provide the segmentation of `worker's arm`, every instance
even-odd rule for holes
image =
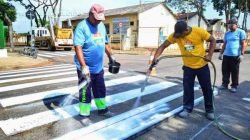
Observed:
[[[209,49],[207,55],[205,57],[206,62],[207,61],[211,61],[214,51],[216,44],[216,42],[213,36],[210,36],[208,40],[206,41],[211,43],[209,43]]]
[[[171,43],[167,40],[165,40],[165,41],[156,51],[154,55],[153,62],[156,62],[158,58],[162,53],[165,49],[166,48],[170,45],[173,43]]]
[[[243,40],[241,40],[241,46],[242,44],[241,51],[241,55],[244,55],[246,47],[246,43],[247,44],[245,39]]]
[[[224,52],[227,42],[224,42],[220,51],[221,56]]]
[[[112,50],[107,43],[106,45],[105,43],[105,52],[107,55],[109,59],[112,55],[113,55]]]
[[[85,67],[86,65],[84,58],[83,51],[82,50],[82,46],[75,46],[75,52],[81,66],[81,67]]]

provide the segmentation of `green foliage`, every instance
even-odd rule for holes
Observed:
[[[4,22],[4,16],[6,13],[8,17],[9,17],[12,22],[14,22],[16,19],[16,10],[14,6],[10,3],[8,2],[3,1],[5,0],[0,0],[0,20],[1,18]]]
[[[4,27],[4,33],[6,35],[4,35],[7,43],[8,35],[9,37],[8,32],[8,28],[6,27]]]
[[[204,8],[206,5],[210,0],[166,0],[166,4],[171,7],[172,7],[178,11],[178,12],[182,12],[186,13],[195,11],[199,8],[202,8],[202,11],[205,11],[205,8]]]

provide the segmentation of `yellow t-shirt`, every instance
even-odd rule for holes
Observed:
[[[169,36],[167,40],[171,43],[177,43],[180,49],[182,55],[192,55],[204,57],[206,52],[205,51],[204,45],[204,41],[209,39],[210,38],[210,34],[205,30],[201,28],[197,27],[192,27],[192,30],[190,34],[182,38],[175,38],[173,37],[173,33]],[[200,58],[194,57],[182,57],[184,65],[185,66],[196,69],[204,66],[208,63],[206,61]]]

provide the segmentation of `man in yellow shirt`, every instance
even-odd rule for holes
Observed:
[[[161,55],[165,48],[172,44],[177,43],[180,49],[182,55],[189,56],[189,57],[182,57],[184,64],[182,68],[184,72],[183,77],[184,96],[183,97],[183,111],[179,113],[179,117],[186,118],[192,112],[194,104],[194,85],[195,77],[197,76],[200,85],[203,92],[204,99],[205,103],[206,117],[210,120],[214,120],[213,106],[212,95],[212,88],[211,84],[210,71],[207,62],[211,60],[214,51],[215,45],[215,39],[205,30],[201,28],[195,27],[189,27],[185,21],[178,21],[175,25],[175,32],[171,34],[168,38],[157,50],[154,56],[153,62],[148,71],[149,73],[157,63],[157,58]],[[208,53],[206,53],[204,46],[204,41],[210,42]],[[204,59],[196,57],[191,57],[193,56],[205,57]]]

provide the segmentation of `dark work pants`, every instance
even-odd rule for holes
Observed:
[[[222,76],[223,74],[222,80],[222,84],[227,87],[230,82],[230,77],[231,75],[232,84],[231,82],[231,87],[237,88],[237,87],[239,84],[239,69],[240,61],[238,60],[238,56],[225,56],[224,54],[222,64]]]
[[[104,73],[103,69],[100,73],[96,74],[91,74],[91,81],[90,86],[88,86],[86,90],[85,95],[81,94],[83,93],[82,90],[84,90],[83,88],[79,89],[79,101],[85,103],[90,103],[92,98],[91,95],[91,87],[92,89],[94,98],[101,99],[101,98],[105,98],[106,94],[106,89],[104,79]],[[77,70],[78,78],[78,85],[79,85],[84,81],[86,80],[84,76],[83,76],[81,71],[79,70]]]
[[[213,94],[211,83],[210,75],[210,71],[208,65],[206,65],[203,67],[198,69],[194,69],[184,66],[183,67],[184,72],[183,81],[184,92],[183,101],[183,105],[184,109],[187,109],[190,113],[193,109],[194,103],[194,86],[195,79],[196,75],[197,77],[203,93],[205,105],[205,109],[207,113],[212,113],[213,111]]]

